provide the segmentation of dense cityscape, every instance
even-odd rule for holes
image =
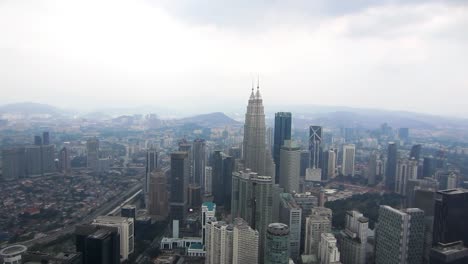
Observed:
[[[4,263],[249,263],[345,264],[379,263],[468,263],[468,228],[467,224],[468,178],[468,144],[465,140],[436,139],[445,129],[429,134],[424,128],[394,127],[384,121],[373,129],[359,126],[324,125],[294,118],[292,112],[276,112],[271,117],[265,114],[261,90],[258,84],[250,93],[244,120],[235,120],[221,113],[208,114],[177,120],[164,120],[154,114],[119,116],[111,119],[90,117],[78,119],[35,112],[26,114],[12,111],[2,114],[1,131],[2,152],[0,240],[2,246],[0,253]]]

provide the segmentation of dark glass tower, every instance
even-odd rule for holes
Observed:
[[[433,245],[437,245],[437,243],[442,243],[444,244],[459,241],[463,241],[465,246],[468,246],[468,190],[460,189],[452,189],[450,190],[445,190],[437,192],[436,196],[435,205],[433,233]]]
[[[212,176],[213,186],[212,184],[214,199],[214,203],[219,206],[224,206],[228,210],[230,210],[231,201],[232,183],[232,175],[234,167],[234,159],[231,157],[220,151],[215,151],[213,155],[213,171]]]
[[[284,143],[285,140],[291,140],[291,129],[292,117],[290,112],[279,112],[275,114],[275,121],[274,136],[273,153],[273,157],[275,164],[275,168],[276,174],[275,183],[277,184],[279,183],[280,151],[281,147]]]
[[[192,175],[193,179],[192,181],[195,185],[199,186],[203,189],[204,184],[205,180],[205,176],[206,154],[206,144],[204,139],[195,139],[193,142],[193,154]]]
[[[187,152],[172,152],[171,155],[171,174],[170,201],[170,214],[171,220],[178,220],[181,225],[185,217],[188,198],[187,200],[189,177],[189,163],[188,156]]]
[[[414,158],[417,161],[419,161],[421,153],[422,146],[420,145],[422,144],[417,144],[412,146],[410,154],[410,158]]]
[[[81,263],[86,264],[92,264],[96,263],[107,264],[116,264],[120,263],[120,236],[116,227],[100,227],[92,225],[78,225],[75,230],[75,239],[76,251],[81,253],[82,259]]]
[[[398,152],[396,143],[392,142],[389,142],[388,145],[387,156],[387,160],[385,176],[385,185],[388,190],[394,191],[395,189],[395,184],[397,168]]]

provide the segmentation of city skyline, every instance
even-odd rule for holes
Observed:
[[[29,101],[80,108],[151,105],[169,106],[180,103],[194,109],[196,98],[218,98],[209,102],[211,110],[227,104],[239,104],[244,102],[250,80],[260,74],[264,98],[271,105],[304,104],[336,105],[409,111],[444,115],[465,116],[468,112],[464,99],[468,96],[465,88],[468,81],[463,71],[466,67],[466,32],[468,7],[460,1],[379,1],[379,5],[369,2],[342,4],[332,1],[299,2],[284,4],[269,2],[251,3],[244,1],[223,4],[163,1],[82,1],[78,3],[69,1],[54,2],[48,0],[34,3],[26,1],[5,1],[0,4],[0,26],[0,30],[6,41],[2,43],[0,69],[4,74],[0,81],[2,88],[15,93],[7,93],[0,99],[0,104]],[[77,23],[84,14],[87,18],[86,23]]]

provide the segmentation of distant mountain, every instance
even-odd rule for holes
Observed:
[[[215,113],[203,114],[194,116],[180,119],[176,120],[176,123],[183,124],[189,124],[191,123],[206,127],[219,127],[237,125],[238,125],[242,124],[238,122],[221,112],[213,112]]]
[[[28,102],[23,102],[21,103],[16,103],[4,105],[0,106],[0,113],[20,114],[27,115],[45,115],[43,114],[50,115],[58,115],[62,113],[63,111],[55,107],[45,104],[36,103]]]

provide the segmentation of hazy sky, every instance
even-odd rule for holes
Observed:
[[[286,1],[264,0],[161,0],[0,0],[0,104],[27,101],[47,103],[63,107],[127,106],[152,105],[211,108],[220,111],[228,104],[239,104],[244,107],[249,96],[252,77],[260,74],[262,92],[266,105],[301,104],[336,105],[404,110],[460,116],[468,116],[468,1],[364,0],[294,0]]]

